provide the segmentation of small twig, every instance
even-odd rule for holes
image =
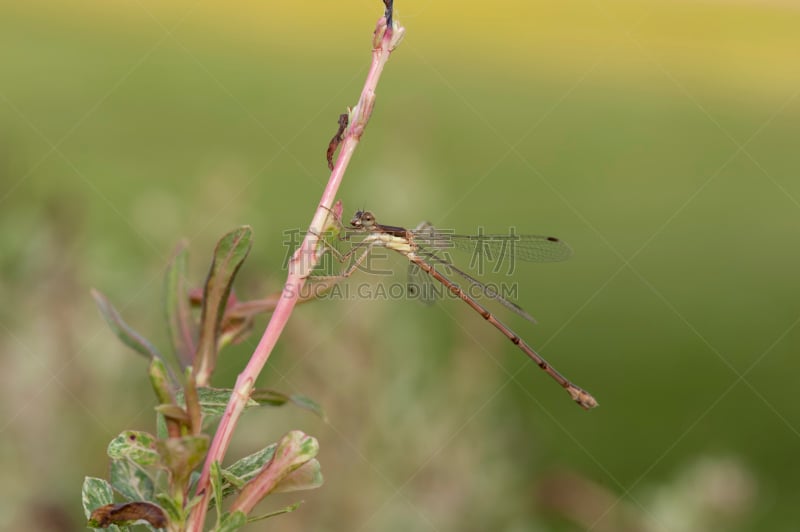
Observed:
[[[236,425],[253,390],[255,381],[266,363],[300,296],[306,280],[315,266],[323,250],[319,246],[319,235],[323,233],[331,215],[333,203],[347,167],[371,114],[375,100],[375,90],[383,69],[393,50],[402,39],[405,29],[394,22],[394,27],[387,27],[387,18],[381,17],[376,26],[373,39],[372,62],[358,103],[351,112],[351,125],[343,136],[340,153],[303,242],[290,260],[286,284],[268,325],[247,365],[238,377],[230,400],[222,417],[208,452],[197,486],[196,492],[202,499],[196,504],[189,518],[186,531],[201,532],[205,518],[211,494],[209,483],[211,465],[215,462],[222,463]]]

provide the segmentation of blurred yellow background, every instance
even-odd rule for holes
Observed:
[[[233,461],[296,428],[319,438],[325,487],[267,502],[264,512],[303,498],[299,511],[251,526],[251,530],[409,531],[684,531],[795,530],[800,410],[798,403],[800,176],[800,7],[795,1],[513,1],[486,3],[396,0],[396,15],[408,33],[385,69],[374,114],[340,191],[346,213],[367,206],[385,223],[413,226],[422,219],[456,230],[555,234],[570,243],[576,255],[564,264],[518,266],[519,303],[539,320],[538,326],[499,314],[553,364],[597,397],[601,407],[585,413],[498,333],[457,301],[426,308],[409,301],[321,301],[298,308],[258,384],[311,396],[327,408],[329,424],[297,408],[265,409],[244,415],[228,457]],[[161,307],[162,273],[179,238],[190,240],[192,280],[201,285],[216,238],[239,224],[253,225],[256,244],[236,283],[239,297],[255,298],[279,289],[284,278],[284,230],[306,227],[328,177],[324,154],[340,113],[356,103],[369,64],[371,33],[384,6],[377,0],[218,3],[200,0],[37,1],[0,6],[0,466],[0,528],[7,530],[71,530],[83,527],[79,488],[85,475],[107,477],[106,443],[123,429],[155,430],[146,363],[118,344],[92,305],[90,287],[106,292],[130,324],[168,351]],[[252,339],[224,353],[214,384],[230,387],[267,323],[262,318]],[[404,282],[404,264],[398,257],[395,281]]]

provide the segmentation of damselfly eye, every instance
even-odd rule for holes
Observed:
[[[361,227],[362,223],[362,220],[363,212],[359,210],[354,213],[354,215],[350,221],[350,223],[351,227],[355,227],[356,228]]]

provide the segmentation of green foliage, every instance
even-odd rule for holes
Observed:
[[[118,492],[127,500],[134,501],[138,500],[143,501],[154,501],[155,484],[154,480],[143,467],[131,460],[123,459],[112,459],[110,470],[110,478],[112,487]]]
[[[82,491],[82,504],[86,518],[90,519],[94,510],[112,503],[113,499],[113,493],[112,486],[105,480],[92,477],[86,477],[83,484]],[[121,530],[116,525],[112,525],[105,528],[114,532]]]
[[[131,430],[123,431],[108,444],[107,453],[111,460],[110,481],[86,477],[83,488],[83,504],[88,526],[124,531],[136,524],[151,529],[181,530],[201,498],[193,493],[209,448],[210,436],[202,432],[208,421],[218,418],[226,409],[234,390],[207,387],[221,347],[248,332],[252,314],[237,315],[236,301],[231,292],[234,279],[249,251],[252,231],[246,226],[226,234],[218,243],[203,292],[202,313],[199,321],[193,318],[185,275],[187,255],[185,245],[179,246],[165,279],[165,311],[177,368],[170,367],[153,344],[125,323],[118,312],[105,296],[96,290],[91,291],[102,315],[121,342],[150,359],[148,370],[150,383],[159,403],[156,407],[157,434]],[[316,440],[298,431],[291,431],[278,443],[273,443],[223,469],[216,463],[211,464],[209,474],[216,517],[215,531],[236,531],[252,519],[239,507],[226,512],[223,503],[225,498],[246,489],[250,501],[256,493],[256,501],[273,492],[312,489],[322,485],[320,466],[315,458],[318,448]],[[246,409],[262,406],[281,406],[290,402],[325,418],[321,406],[307,397],[259,389],[244,405]],[[297,504],[253,519],[261,519],[294,511]]]
[[[271,493],[277,493],[309,490],[321,487],[323,483],[323,478],[320,464],[316,458],[312,458],[296,469],[291,472],[278,483]]]
[[[190,302],[188,298],[188,282],[186,276],[188,253],[186,241],[182,241],[178,246],[165,276],[164,301],[165,312],[171,340],[173,351],[183,369],[192,364],[197,341],[197,325],[192,318]]]
[[[110,442],[107,449],[108,456],[113,460],[128,459],[137,464],[144,467],[148,467],[157,464],[160,459],[159,454],[155,448],[156,438],[148,433],[130,430],[122,433]]]
[[[221,487],[225,497],[240,489],[266,467],[273,458],[278,444],[271,444],[258,451],[239,460],[221,471],[223,481]],[[323,480],[319,463],[315,458],[307,456],[307,461],[295,470],[290,472],[272,489],[272,493],[296,491],[312,489],[322,486]]]
[[[159,352],[151,343],[132,328],[125,323],[118,312],[104,295],[98,291],[93,289],[91,293],[96,302],[98,308],[114,334],[128,347],[148,358],[162,358]]]
[[[317,440],[300,431],[294,430],[283,436],[275,448],[270,458],[252,479],[244,483],[232,505],[231,512],[241,511],[248,513],[254,508],[255,504],[269,494],[274,493],[280,484],[306,464],[313,460],[319,449]],[[321,484],[321,478],[316,475],[312,464],[308,473],[299,475],[294,481],[290,481],[289,488],[283,491],[293,491],[299,489],[309,489]]]
[[[156,444],[164,465],[172,476],[174,483],[181,486],[186,485],[190,475],[194,468],[201,464],[208,448],[209,440],[208,436],[203,434],[198,436],[190,435],[157,440]]]
[[[205,416],[218,416],[223,413],[232,393],[232,389],[221,389],[206,387],[197,389],[198,398],[202,411]],[[245,408],[257,407],[259,403],[251,398],[246,402]]]
[[[216,532],[233,532],[238,530],[247,523],[247,517],[245,513],[241,511],[236,511],[232,513],[225,514],[220,525],[216,530]]]
[[[248,481],[252,479],[259,470],[267,463],[271,460],[277,447],[277,443],[273,443],[251,454],[240,459],[224,470],[222,472],[223,478],[235,488],[240,488]]]
[[[195,364],[198,385],[207,385],[216,362],[222,323],[235,276],[250,251],[252,232],[250,227],[242,227],[225,235],[217,244],[210,270],[205,283],[199,336]]]
[[[327,422],[327,416],[320,404],[308,397],[300,394],[287,394],[273,390],[263,389],[255,389],[251,395],[251,399],[262,405],[266,405],[281,406],[289,402],[297,406],[308,410],[314,413]]]
[[[215,461],[211,464],[210,473],[210,482],[213,493],[213,500],[216,512],[216,524],[215,529],[219,529],[223,518],[223,509],[222,504],[223,496],[221,472],[219,462]]]

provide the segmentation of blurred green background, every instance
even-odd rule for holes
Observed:
[[[800,412],[798,401],[800,176],[800,8],[791,1],[512,1],[488,3],[397,0],[397,17],[408,29],[379,86],[376,111],[339,192],[347,213],[368,206],[387,223],[412,226],[422,219],[457,229],[557,234],[576,250],[569,263],[519,266],[520,303],[540,320],[537,326],[500,314],[563,373],[595,394],[601,407],[585,413],[497,332],[464,306],[449,300],[429,309],[408,301],[322,301],[297,308],[258,385],[307,394],[325,405],[329,424],[297,409],[266,409],[245,415],[228,456],[234,460],[297,428],[320,439],[324,488],[264,504],[265,511],[301,498],[307,502],[295,513],[251,526],[252,530],[408,531],[594,531],[797,530]],[[0,461],[0,529],[80,530],[80,488],[84,475],[107,476],[106,443],[123,429],[155,430],[145,361],[124,350],[106,328],[88,295],[91,286],[106,292],[133,326],[167,349],[160,299],[163,270],[179,238],[190,239],[192,280],[201,284],[216,238],[237,225],[252,224],[257,240],[236,286],[241,298],[260,297],[279,288],[284,278],[284,230],[307,226],[328,176],[324,154],[340,112],[355,104],[369,64],[371,33],[383,6],[376,0],[224,3],[199,0],[21,2],[0,7]],[[224,353],[215,385],[232,385],[267,322],[262,318],[252,339]],[[403,282],[404,264],[398,257],[396,281]]]

